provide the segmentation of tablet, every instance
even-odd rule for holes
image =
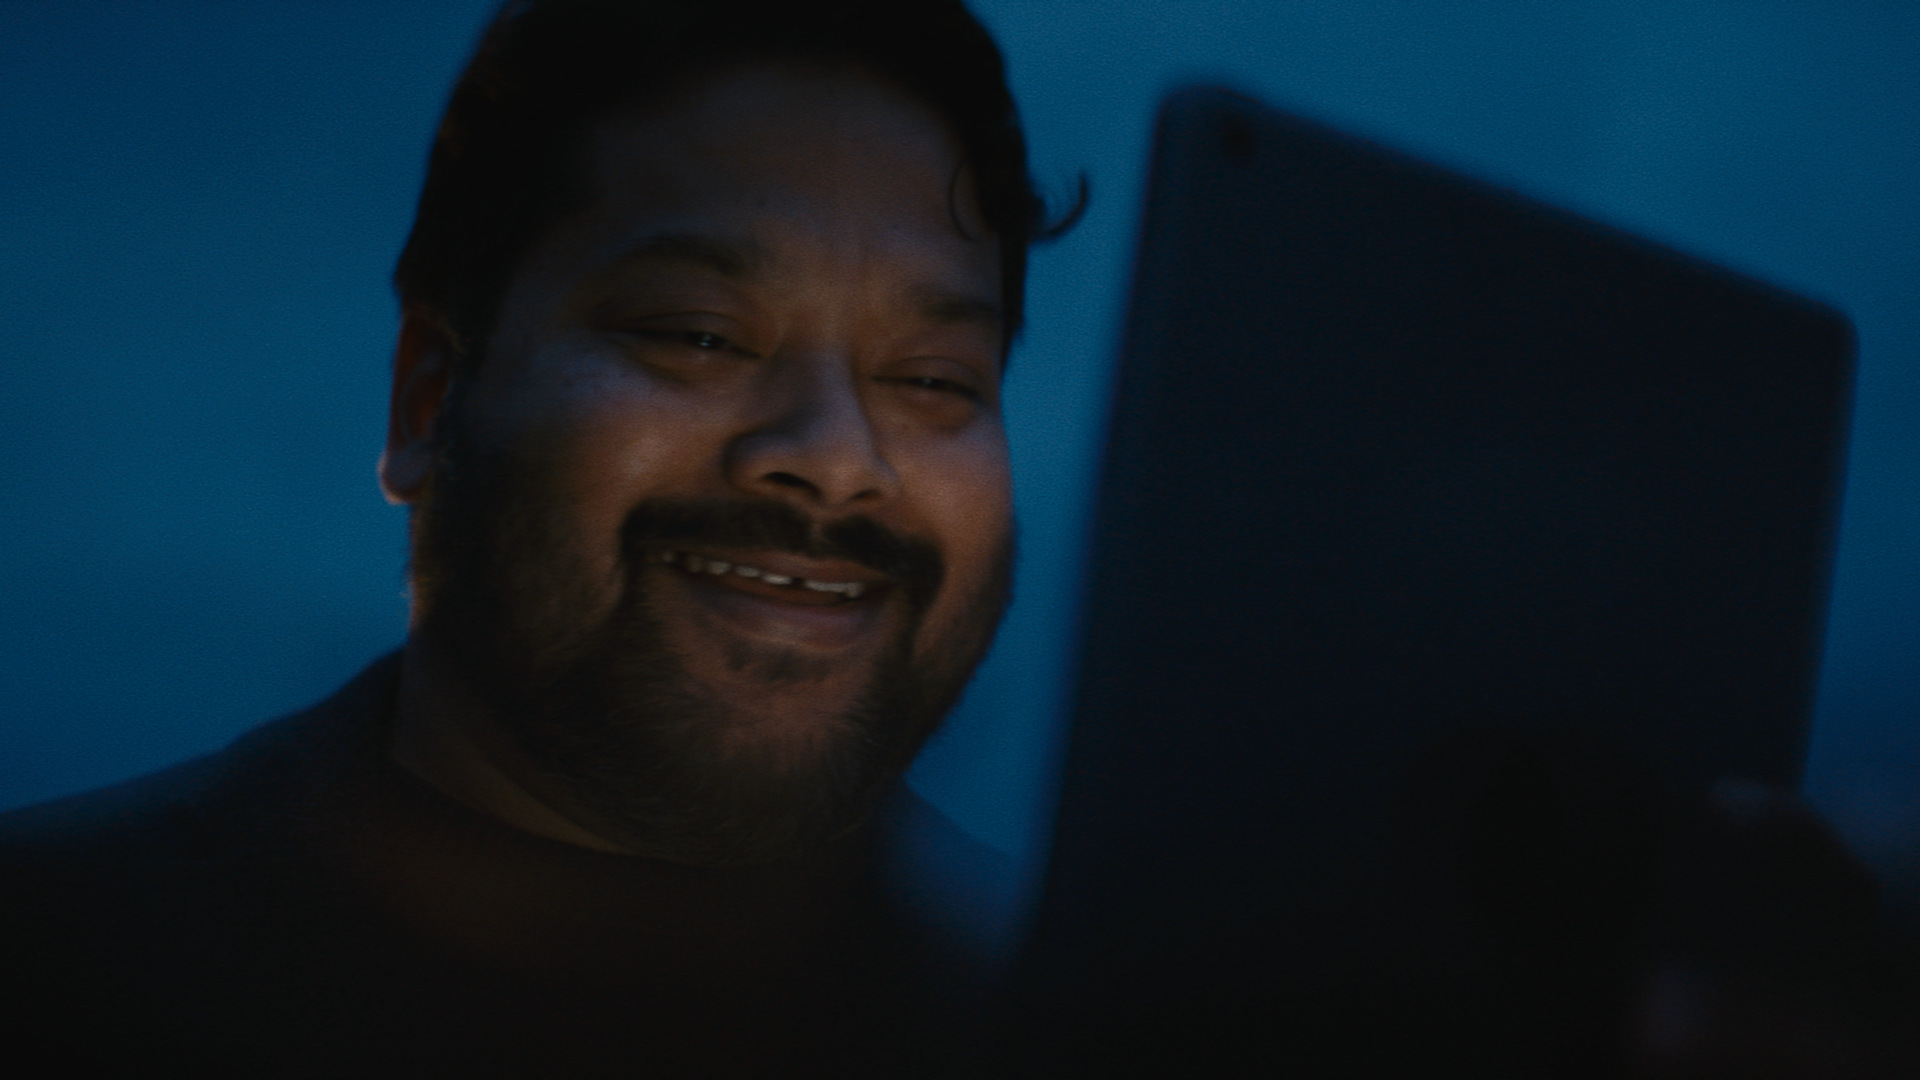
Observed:
[[[1488,1000],[1593,989],[1537,987],[1515,971],[1609,964],[1603,922],[1625,908],[1658,809],[1729,779],[1796,785],[1806,742],[1836,529],[1853,351],[1849,323],[1830,309],[1661,247],[1217,89],[1184,89],[1160,115],[1090,553],[1076,685],[1051,859],[1019,976],[1026,1007],[1070,1064],[1115,1068],[1158,1052],[1205,1073],[1206,1052],[1237,1073],[1244,1054],[1451,1038]]]

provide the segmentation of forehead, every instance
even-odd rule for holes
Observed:
[[[609,265],[635,250],[699,257],[703,239],[712,268],[743,273],[777,272],[799,252],[892,275],[903,288],[938,291],[985,285],[997,302],[999,285],[998,244],[981,217],[959,143],[937,115],[891,83],[857,70],[793,64],[733,66],[705,75],[641,107],[618,109],[589,130],[584,146],[586,208],[557,226],[542,245],[577,269]],[[695,239],[695,243],[653,244],[660,236]]]

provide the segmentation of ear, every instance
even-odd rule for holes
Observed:
[[[432,474],[440,449],[438,427],[453,379],[453,348],[448,332],[437,321],[418,311],[405,313],[396,346],[387,440],[377,468],[382,490],[390,504],[410,504],[421,494]]]

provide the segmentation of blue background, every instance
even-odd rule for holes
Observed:
[[[313,702],[402,637],[404,513],[381,502],[374,481],[396,311],[385,281],[407,228],[434,119],[491,6],[481,3],[0,2],[0,807],[82,789],[217,747],[261,719]],[[1855,319],[1861,340],[1858,405],[1839,564],[1806,793],[1909,898],[1920,889],[1920,296],[1920,5],[1844,0],[1821,3],[1464,0],[1051,2],[976,4],[1006,49],[1043,184],[1064,193],[1085,169],[1096,197],[1080,229],[1035,257],[1030,329],[1015,361],[1010,404],[1025,541],[1018,605],[968,701],[915,771],[915,782],[977,834],[1024,858],[1042,852],[1091,470],[1136,223],[1153,105],[1177,81],[1220,82],[1837,304]],[[1193,553],[1234,574],[1259,565],[1224,537],[1222,550]]]

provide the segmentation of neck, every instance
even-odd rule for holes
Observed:
[[[494,722],[490,709],[440,650],[416,634],[409,637],[402,654],[402,669],[389,753],[395,762],[453,799],[514,828],[550,839],[602,852],[624,853],[623,849],[588,830],[539,799],[502,768],[488,749],[499,742],[487,736]]]

